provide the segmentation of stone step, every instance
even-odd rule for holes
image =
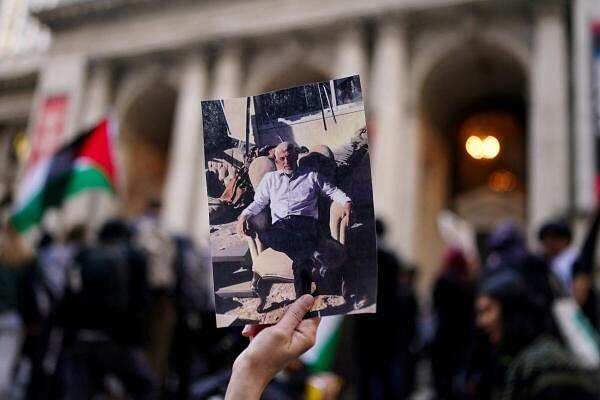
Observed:
[[[258,294],[251,287],[251,281],[248,281],[224,287],[216,291],[216,295],[222,298],[243,297],[258,297]]]

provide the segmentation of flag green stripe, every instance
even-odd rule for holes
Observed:
[[[74,195],[84,190],[95,189],[106,190],[112,192],[113,189],[111,184],[103,173],[99,169],[92,166],[84,166],[70,171],[62,176],[47,183],[42,190],[32,197],[30,201],[22,208],[17,212],[11,216],[11,222],[14,228],[20,232],[25,232],[41,221],[46,210],[51,207],[60,205],[65,199]]]
[[[339,342],[341,333],[341,324],[335,330],[328,338],[320,350],[319,354],[315,360],[309,365],[309,369],[312,373],[325,372],[330,371],[333,365]]]

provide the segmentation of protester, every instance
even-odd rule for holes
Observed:
[[[509,222],[504,222],[497,225],[490,236],[489,241],[490,253],[486,259],[483,278],[504,270],[511,270],[520,274],[528,286],[533,299],[540,307],[549,308],[556,297],[561,294],[559,280],[550,268],[547,262],[530,251],[526,245],[523,233],[517,226]]]
[[[596,293],[593,283],[594,270],[598,231],[600,224],[600,211],[596,211],[591,224],[580,249],[572,245],[572,234],[571,229],[567,223],[561,220],[552,220],[545,223],[539,228],[538,237],[542,245],[543,254],[550,264],[553,271],[560,279],[564,293],[570,295],[577,302],[592,325],[598,330],[599,319]]]
[[[356,343],[358,374],[358,388],[359,398],[364,400],[399,399],[407,397],[411,384],[408,378],[410,376],[411,346],[415,338],[416,329],[417,307],[415,297],[408,294],[402,296],[400,284],[400,274],[405,267],[395,255],[381,247],[382,240],[385,230],[383,223],[379,221],[377,225],[378,240],[379,246],[377,255],[378,259],[378,272],[377,313],[361,316],[355,322],[355,330],[354,334]]]
[[[238,330],[231,328],[221,329],[216,327],[213,299],[213,294],[210,264],[203,259],[191,240],[178,235],[175,239],[177,244],[176,269],[176,287],[174,295],[176,307],[176,323],[170,348],[169,361],[169,370],[164,392],[166,398],[187,399],[204,398],[203,391],[211,391],[217,386],[208,382],[217,374],[223,374],[223,371],[229,369],[235,357],[245,346]]]
[[[446,252],[440,271],[433,290],[433,303],[436,325],[436,330],[431,349],[431,363],[434,388],[438,399],[451,399],[455,397],[454,381],[457,375],[464,368],[469,347],[472,342],[472,334],[474,322],[474,305],[475,289],[467,261],[464,255],[459,249],[449,248]]]
[[[492,388],[492,399],[518,399],[522,400],[539,399],[596,399],[599,394],[597,372],[584,371],[563,347],[555,334],[546,317],[548,310],[542,308],[529,294],[530,289],[520,274],[514,270],[506,269],[486,278],[481,285],[476,302],[478,327],[485,332],[493,346],[495,358]]]
[[[99,232],[99,245],[84,249],[77,255],[75,266],[69,273],[69,282],[65,297],[62,317],[65,327],[65,350],[60,369],[64,399],[86,399],[103,390],[103,378],[110,372],[120,379],[128,393],[135,399],[151,399],[156,397],[156,382],[142,347],[143,334],[143,319],[147,311],[149,296],[147,285],[146,266],[143,256],[131,246],[129,241],[130,233],[128,226],[121,220],[114,220],[106,223]]]
[[[540,310],[544,310],[545,324],[554,328],[554,322],[550,311],[552,304],[556,297],[557,288],[559,284],[545,261],[531,253],[525,243],[524,235],[517,226],[509,222],[502,222],[495,227],[490,235],[488,242],[489,254],[484,263],[481,279],[485,280],[501,273],[513,273],[518,274],[528,287],[530,298]],[[456,380],[456,388],[461,399],[486,399],[490,398],[494,380],[494,366],[497,362],[497,355],[488,337],[478,330],[472,335],[473,339],[468,352],[464,371],[460,373]]]
[[[38,246],[38,256],[41,272],[41,278],[43,286],[47,289],[53,308],[57,306],[62,300],[66,286],[67,274],[76,256],[85,244],[85,238],[86,230],[83,225],[76,225],[68,231],[64,240],[58,240],[54,238],[48,233],[44,234]]]
[[[399,299],[399,317],[402,321],[403,328],[399,340],[401,349],[399,361],[399,367],[401,372],[400,379],[400,389],[401,395],[407,398],[414,392],[417,378],[417,363],[423,349],[422,338],[418,328],[419,308],[415,286],[417,274],[417,267],[416,265],[403,262],[400,270],[399,279],[398,295]]]
[[[559,220],[545,222],[538,231],[538,238],[542,246],[542,254],[549,263],[554,274],[560,279],[565,293],[572,294],[572,289],[573,267],[578,254],[576,247],[572,245],[572,232],[570,227],[565,221]]]
[[[501,268],[518,268],[522,263],[523,259],[530,254],[525,242],[524,236],[519,227],[511,222],[501,222],[495,226],[490,235],[487,243],[489,252],[484,264],[483,275],[491,273]]]
[[[600,228],[600,209],[596,209],[590,228],[589,228],[578,256],[574,264],[572,274],[572,294],[574,299],[581,307],[583,312],[597,332],[600,330],[600,311],[598,305],[598,297],[595,285],[595,276],[596,256],[598,235]]]
[[[176,240],[160,221],[160,216],[162,204],[159,198],[147,198],[143,214],[134,222],[133,243],[144,253],[147,263],[147,275],[149,289],[151,293],[147,316],[145,320],[146,340],[145,346],[152,368],[160,381],[164,381],[168,370],[169,354],[177,321],[175,292],[177,283],[177,247]]]
[[[314,304],[314,298],[309,295],[303,295],[292,304],[278,323],[270,327],[258,326],[246,326],[243,332],[251,340],[247,349],[242,352],[235,362],[225,398],[227,400],[258,400],[269,381],[282,369],[314,345],[319,319],[302,319]]]
[[[81,250],[84,243],[85,229],[81,224],[70,229],[63,241],[48,232],[43,233],[37,247],[37,267],[28,274],[25,284],[25,293],[21,301],[28,325],[21,366],[23,368],[26,363],[30,363],[30,367],[24,368],[30,370],[27,382],[27,399],[44,399],[58,396],[59,386],[56,377],[56,367],[62,351],[63,327],[59,320],[67,282],[68,274],[73,265],[76,256]]]
[[[24,296],[23,287],[27,276],[36,267],[32,252],[26,246],[17,233],[12,231],[3,220],[0,229],[0,399],[8,398],[13,378],[14,369],[16,365],[24,336],[24,327],[19,300]]]

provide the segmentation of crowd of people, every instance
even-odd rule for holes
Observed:
[[[189,239],[168,234],[159,224],[160,203],[149,200],[145,214],[132,221],[110,219],[91,241],[83,227],[75,227],[62,237],[43,236],[34,251],[4,222],[0,244],[0,399],[86,399],[100,393],[142,399],[165,398],[206,399],[216,395],[242,399],[250,391],[265,399],[304,399],[311,371],[288,351],[294,339],[302,351],[313,342],[318,322],[302,323],[294,312],[285,329],[278,325],[261,333],[262,326],[243,330],[245,335],[254,338],[244,353],[247,342],[236,328],[215,329],[209,268]],[[540,252],[530,251],[520,228],[508,223],[501,224],[488,236],[486,256],[478,266],[461,248],[448,248],[431,294],[432,333],[427,334],[414,289],[415,269],[381,246],[378,251],[378,313],[345,317],[332,370],[345,389],[325,399],[357,398],[362,400],[408,399],[416,389],[419,359],[430,359],[431,385],[437,399],[596,399],[600,392],[597,301],[593,276],[600,212],[595,214],[581,247],[574,246],[571,227],[563,221],[549,221],[539,229]],[[281,350],[282,373],[273,365],[262,370],[250,364],[262,359],[274,361],[271,356]],[[383,224],[377,223],[379,244],[384,234]],[[248,387],[249,380],[260,371],[261,375]],[[307,295],[297,308],[312,300]]]
[[[354,339],[342,346],[346,354],[341,354],[336,371],[346,379],[354,397],[363,400],[410,399],[416,388],[417,360],[422,357],[430,360],[433,395],[433,399],[480,400],[600,399],[600,349],[596,295],[593,283],[595,252],[600,216],[598,211],[594,216],[581,247],[575,247],[570,226],[562,220],[548,221],[538,230],[539,252],[529,250],[522,230],[512,223],[501,223],[491,233],[487,241],[486,255],[480,265],[461,248],[452,247],[447,250],[432,291],[432,310],[434,326],[430,335],[426,329],[418,329],[420,318],[413,286],[414,269],[404,263],[392,253],[380,247],[378,251],[378,313],[350,319],[344,330]],[[251,344],[253,354],[271,348],[278,341],[265,336]],[[237,393],[242,382],[233,379],[231,393]],[[377,226],[380,240],[384,232],[383,224]],[[249,372],[245,384],[254,377]]]
[[[224,392],[226,385],[206,381],[230,369],[234,359],[245,346],[245,341],[236,329],[216,329],[215,323],[209,265],[200,255],[188,238],[168,234],[159,221],[160,202],[149,200],[144,214],[133,221],[114,219],[106,222],[92,239],[85,236],[89,233],[82,225],[74,227],[62,237],[44,234],[35,249],[30,249],[25,241],[4,222],[1,233],[0,274],[0,399],[89,399],[98,394],[113,396],[125,395],[137,399],[170,398],[206,398],[213,393]]]
[[[598,313],[594,279],[595,250],[600,219],[600,212],[596,212],[582,245],[578,247],[573,244],[573,234],[568,223],[562,220],[547,221],[538,231],[539,251],[533,251],[527,247],[523,232],[513,223],[501,223],[492,232],[487,241],[487,255],[480,265],[473,265],[459,248],[448,249],[433,291],[433,307],[436,324],[435,334],[430,347],[432,374],[437,399],[597,399],[600,395]]]

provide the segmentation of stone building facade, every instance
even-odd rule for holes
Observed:
[[[600,17],[600,5],[593,0],[304,0],[198,1],[184,0],[58,0],[35,11],[34,16],[52,31],[52,44],[47,52],[0,58],[0,146],[3,182],[8,189],[18,166],[10,159],[15,135],[27,128],[30,147],[49,151],[107,113],[112,113],[120,124],[120,161],[125,172],[121,204],[94,201],[94,211],[121,209],[129,216],[140,212],[145,198],[162,196],[164,223],[175,232],[191,234],[202,247],[208,249],[208,218],[205,199],[200,103],[202,99],[236,97],[314,81],[360,73],[368,115],[376,209],[388,226],[387,244],[423,269],[423,283],[431,280],[444,248],[436,223],[438,212],[449,207],[474,225],[481,238],[497,220],[511,218],[532,232],[543,219],[561,214],[583,216],[593,205],[594,164],[591,77],[591,20]],[[464,149],[464,138],[479,131],[494,132],[501,142],[500,156],[494,162],[469,158]],[[89,202],[71,209],[70,221],[89,218]]]

